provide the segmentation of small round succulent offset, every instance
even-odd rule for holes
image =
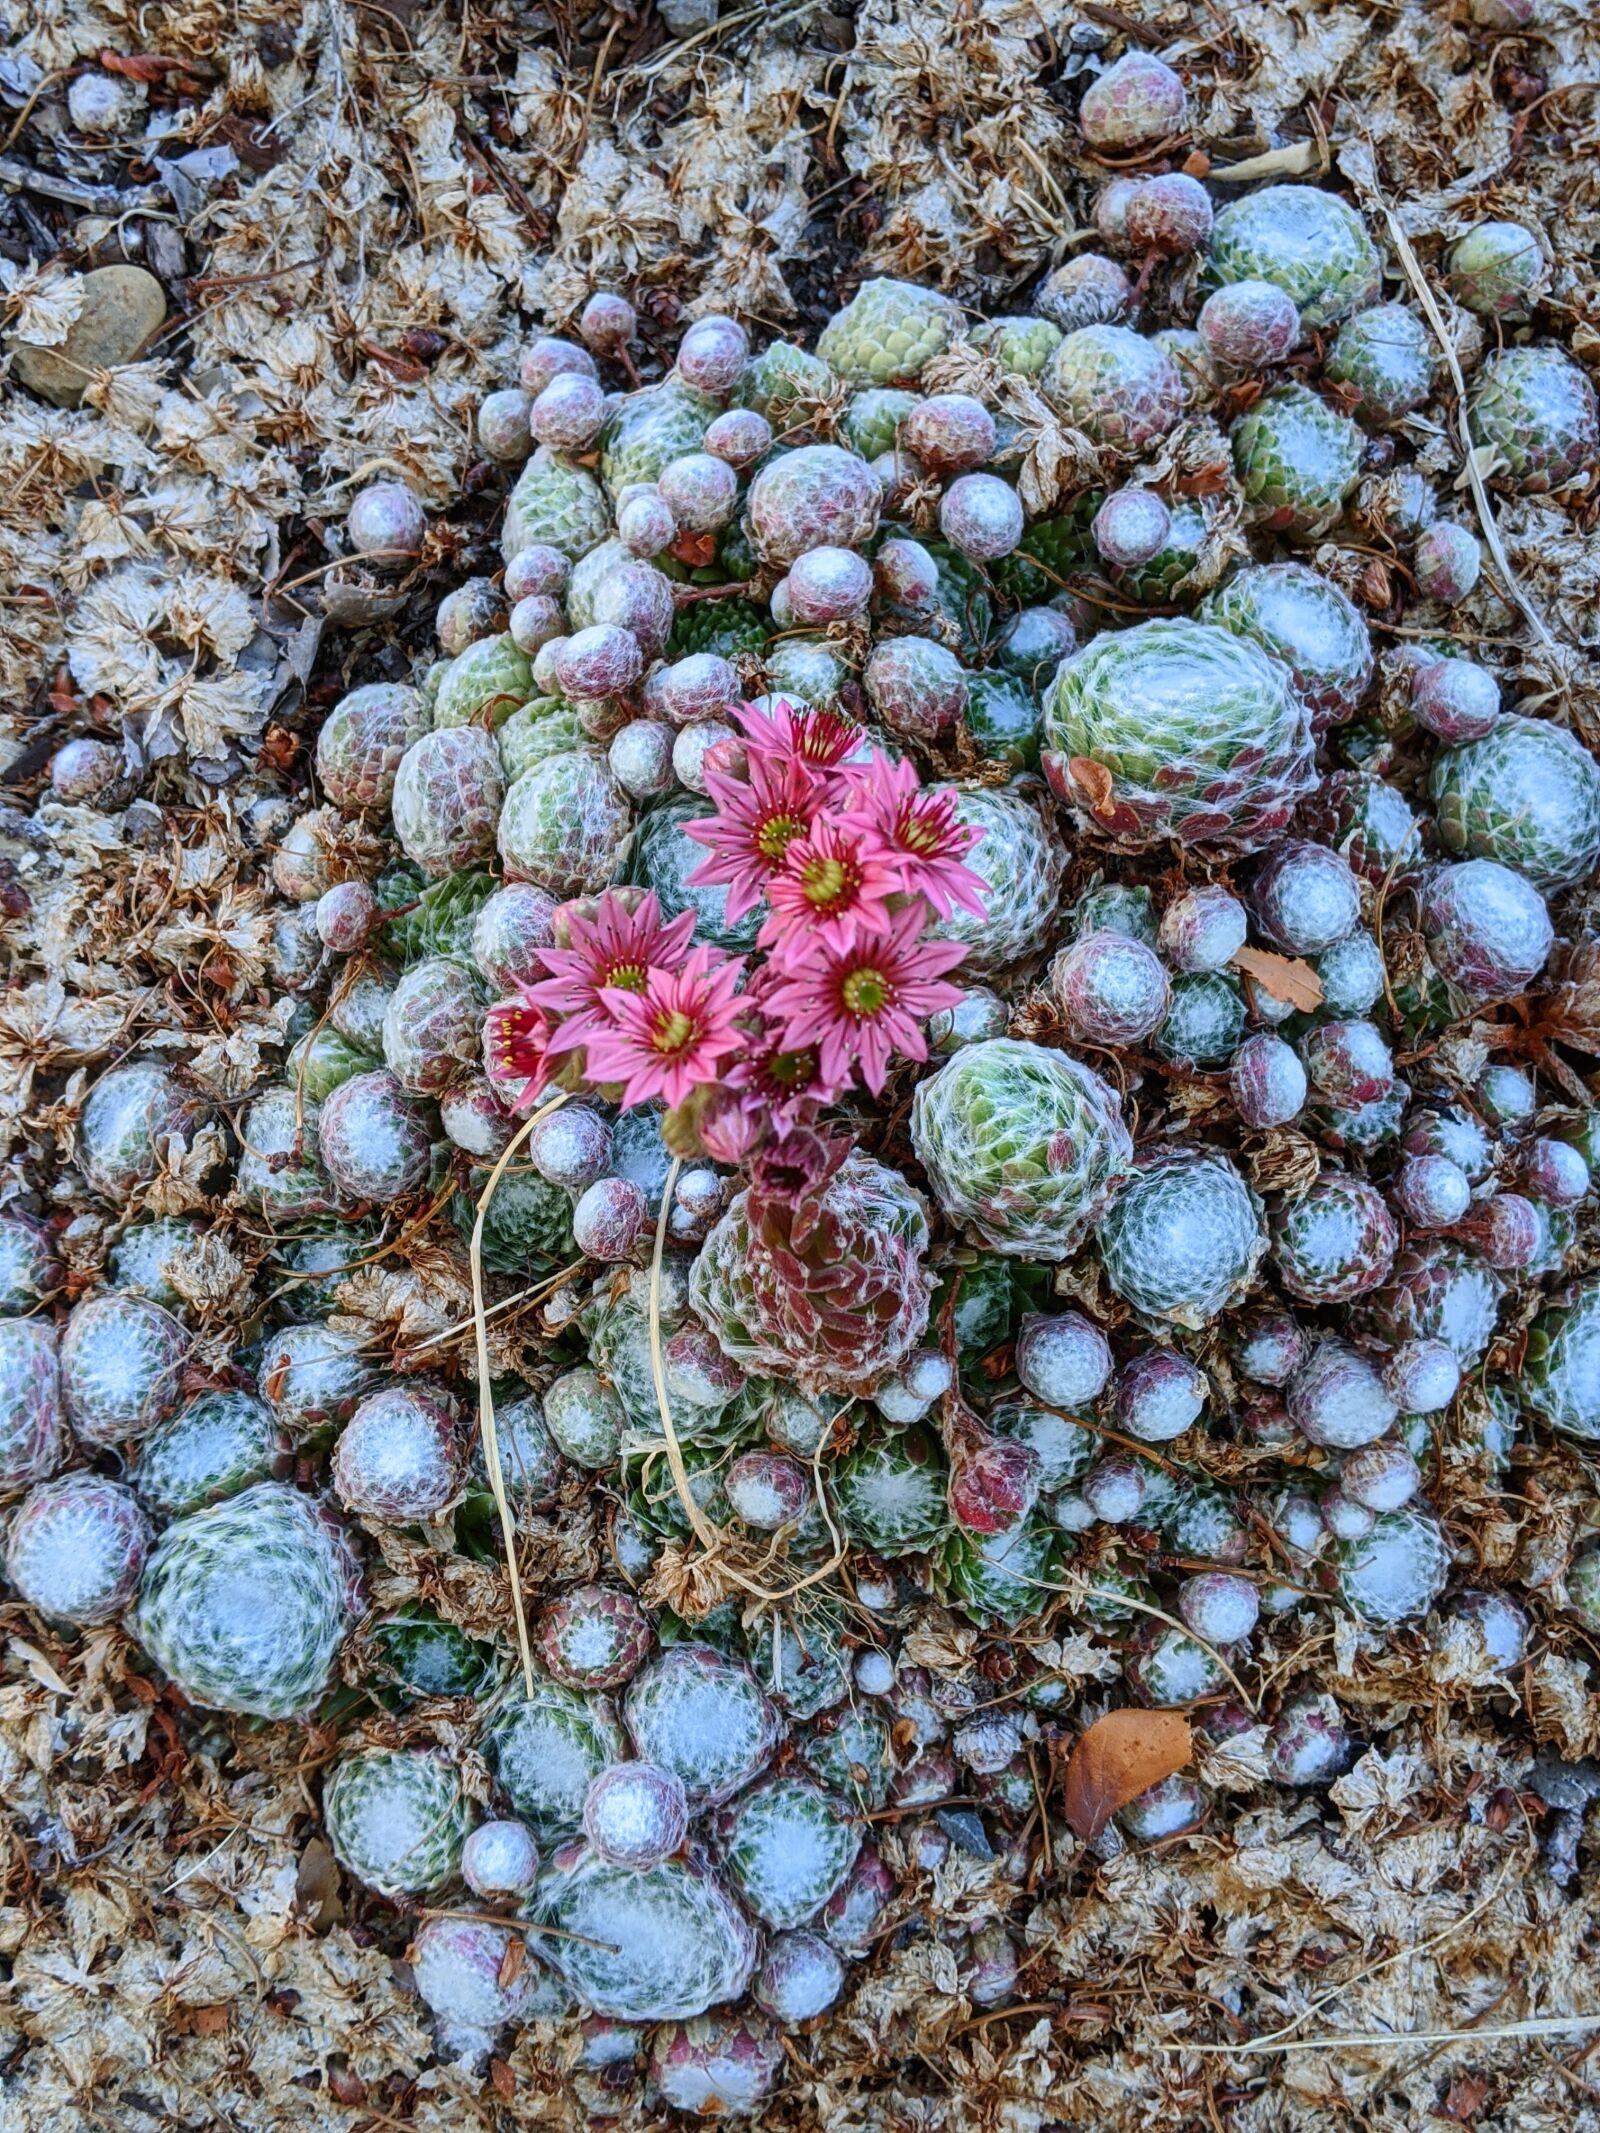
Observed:
[[[114,1620],[134,1596],[152,1536],[149,1519],[132,1490],[86,1470],[35,1483],[10,1518],[4,1554],[4,1574],[19,1596],[42,1615],[78,1626],[92,1626]]]
[[[1212,883],[1187,890],[1165,908],[1160,923],[1159,942],[1162,953],[1178,970],[1189,973],[1209,973],[1223,970],[1245,943],[1249,929],[1245,907],[1229,890]]]
[[[1040,283],[1034,298],[1047,323],[1056,326],[1058,338],[1047,351],[1039,376],[1047,375],[1051,361],[1062,343],[1059,338],[1091,325],[1115,322],[1123,317],[1132,298],[1133,283],[1119,263],[1098,253],[1080,253],[1051,271]]]
[[[964,555],[978,562],[993,562],[1015,550],[1024,534],[1025,520],[1022,502],[1010,485],[996,475],[975,473],[960,475],[947,489],[939,504],[939,527],[945,538]]]
[[[1013,1256],[1069,1257],[1131,1166],[1132,1146],[1114,1094],[1094,1073],[1071,1058],[1030,1043],[1004,1037],[965,1047],[915,1090],[911,1126],[913,1144],[943,1210],[986,1247]]]
[[[177,1404],[182,1368],[190,1348],[190,1336],[180,1322],[161,1306],[137,1294],[113,1292],[83,1299],[73,1309],[62,1334],[59,1355],[60,1390],[65,1413],[78,1437],[89,1445],[108,1445],[145,1434]]]
[[[1417,537],[1412,560],[1418,590],[1427,598],[1452,606],[1466,599],[1474,590],[1482,571],[1482,549],[1477,537],[1464,526],[1450,520],[1436,520]]]
[[[507,2024],[521,2020],[533,2009],[540,1992],[541,1974],[536,1963],[512,1960],[512,1948],[521,1938],[512,1929],[481,1919],[437,1917],[424,1920],[409,1951],[411,1972],[420,1998],[433,2016],[439,2056],[476,2062],[492,2050],[497,2032]]]
[[[133,1635],[193,1703],[273,1718],[301,1717],[321,1694],[352,1617],[356,1586],[353,1558],[340,1534],[302,1494],[276,1483],[263,1482],[220,1504],[169,1524],[146,1563],[130,1625]]]
[[[1395,423],[1425,403],[1434,387],[1436,352],[1425,326],[1402,304],[1382,304],[1359,312],[1339,329],[1324,365],[1324,377],[1344,388],[1345,404],[1359,419],[1382,426]]]
[[[1201,249],[1209,237],[1214,219],[1210,197],[1199,180],[1181,171],[1154,176],[1136,184],[1128,199],[1122,221],[1129,244],[1171,258],[1180,258]]]
[[[1336,195],[1307,186],[1271,185],[1232,201],[1217,214],[1208,251],[1207,278],[1217,288],[1253,278],[1272,282],[1293,299],[1307,328],[1325,328],[1370,305],[1380,293],[1382,273],[1381,259],[1360,217]]]
[[[1451,247],[1446,259],[1447,285],[1457,301],[1485,318],[1522,318],[1540,294],[1549,275],[1540,239],[1523,224],[1506,220],[1487,220],[1476,225]]]
[[[594,358],[586,348],[559,336],[539,335],[526,345],[519,360],[519,380],[525,390],[536,395],[557,375],[570,374],[593,377],[598,374]]]
[[[938,393],[915,399],[898,426],[898,438],[930,472],[942,477],[960,474],[982,466],[992,455],[997,437],[995,419],[983,402],[966,393]]]
[[[1291,841],[1276,848],[1263,863],[1252,886],[1251,902],[1256,924],[1274,946],[1293,957],[1320,953],[1347,937],[1359,921],[1361,908],[1360,887],[1349,865],[1335,852],[1311,842]]]
[[[1050,987],[1073,1036],[1077,1041],[1112,1047],[1138,1044],[1159,1026],[1167,1014],[1171,983],[1158,957],[1142,943],[1110,932],[1090,934],[1060,949],[1050,968]]]
[[[1412,716],[1421,727],[1447,743],[1458,744],[1481,740],[1500,723],[1501,712],[1499,684],[1487,670],[1470,661],[1457,658],[1442,658],[1418,667],[1413,676],[1411,694]]]
[[[798,621],[819,627],[848,620],[866,611],[873,589],[872,566],[853,550],[823,544],[795,559],[786,578],[790,602]]]
[[[1148,562],[1165,548],[1172,526],[1172,513],[1163,498],[1154,490],[1135,485],[1111,491],[1097,512],[1090,528],[1101,559],[1114,568],[1132,567]]]
[[[1460,1384],[1462,1370],[1453,1352],[1445,1342],[1433,1339],[1407,1341],[1392,1353],[1385,1371],[1385,1385],[1399,1408],[1409,1414],[1430,1414],[1446,1409]]]
[[[1270,1312],[1248,1324],[1236,1347],[1239,1364],[1245,1375],[1262,1383],[1276,1386],[1286,1384],[1305,1359],[1308,1345],[1306,1334],[1297,1321],[1286,1312]]]
[[[509,387],[486,394],[478,409],[476,420],[476,434],[481,447],[490,457],[516,466],[527,458],[532,448],[530,425],[531,397],[519,387]]]
[[[786,568],[809,549],[825,545],[855,549],[869,539],[878,522],[881,491],[867,463],[857,454],[832,445],[812,445],[784,453],[770,460],[752,481],[746,503],[754,542],[768,562]]]
[[[0,1494],[10,1494],[48,1477],[63,1461],[69,1443],[61,1400],[56,1335],[54,1327],[37,1319],[0,1319]]]
[[[1213,362],[1228,370],[1243,372],[1256,371],[1283,362],[1301,339],[1301,318],[1292,298],[1271,281],[1243,280],[1225,285],[1207,297],[1196,322],[1199,336]]]
[[[1068,333],[1051,358],[1041,382],[1046,397],[1066,420],[1103,447],[1130,457],[1140,455],[1166,435],[1184,415],[1186,397],[1181,374],[1171,356],[1152,341],[1125,326],[1107,323],[1082,326]]]
[[[317,775],[327,796],[346,812],[380,816],[390,807],[398,768],[407,751],[431,729],[431,713],[421,691],[396,683],[374,683],[349,691],[330,711],[318,735],[316,754]]]
[[[1187,95],[1181,76],[1151,53],[1133,49],[1097,76],[1085,92],[1079,107],[1079,122],[1090,148],[1120,152],[1147,146],[1183,129],[1187,110]]]
[[[1098,1246],[1108,1279],[1118,1295],[1148,1317],[1198,1329],[1239,1298],[1252,1281],[1266,1245],[1259,1202],[1227,1157],[1218,1151],[1184,1147],[1146,1154],[1116,1197],[1098,1229]]]
[[[1206,1375],[1186,1357],[1168,1348],[1152,1348],[1133,1358],[1124,1368],[1117,1382],[1116,1403],[1120,1424],[1132,1435],[1147,1443],[1167,1442],[1183,1433],[1197,1421],[1210,1394]]]
[[[1172,980],[1169,1012],[1150,1040],[1152,1049],[1161,1057],[1196,1072],[1217,1070],[1230,1065],[1244,1032],[1246,1005],[1243,993],[1231,973],[1181,973]]]
[[[1356,1107],[1382,1100],[1396,1083],[1392,1053],[1375,1024],[1359,1019],[1330,1019],[1305,1034],[1299,1051],[1312,1083],[1322,1097],[1339,1106]]]
[[[414,1096],[438,1095],[478,1059],[480,1028],[486,998],[475,973],[453,957],[430,957],[406,971],[396,983],[383,1022],[384,1063],[402,1087]]]
[[[1260,1604],[1257,1588],[1248,1580],[1225,1571],[1199,1573],[1184,1580],[1179,1592],[1179,1611],[1195,1634],[1214,1644],[1232,1645],[1249,1636],[1259,1618]]]
[[[589,1584],[562,1595],[542,1616],[535,1637],[541,1661],[554,1679],[569,1688],[595,1693],[619,1688],[630,1680],[649,1651],[653,1640],[650,1623],[638,1601],[624,1590]]]
[[[687,1835],[689,1819],[688,1798],[681,1780],[669,1771],[649,1762],[616,1762],[598,1774],[589,1787],[583,1807],[583,1830],[598,1856],[610,1864],[644,1870],[655,1867],[681,1849]]]
[[[1488,731],[1446,735],[1467,744],[1443,751],[1435,760],[1430,781],[1441,841],[1449,852],[1494,861],[1523,873],[1542,893],[1552,893],[1587,878],[1600,860],[1600,765],[1575,736],[1547,719],[1497,716]]]
[[[374,483],[359,493],[351,504],[346,523],[347,536],[354,551],[386,560],[413,556],[420,552],[428,531],[427,515],[417,497],[400,482]]]
[[[614,354],[624,348],[637,332],[637,316],[632,304],[617,292],[597,291],[588,298],[578,320],[578,331],[586,345],[597,353]]]
[[[1600,403],[1586,374],[1562,349],[1537,344],[1504,348],[1490,355],[1476,375],[1468,401],[1468,424],[1475,442],[1494,448],[1504,466],[1503,479],[1522,494],[1542,494],[1561,486],[1592,465],[1600,446]]]
[[[1234,422],[1230,435],[1234,466],[1252,516],[1264,529],[1298,540],[1311,540],[1329,531],[1338,521],[1361,473],[1361,434],[1356,425],[1302,384],[1288,383],[1275,386]]]
[[[1542,896],[1523,876],[1490,859],[1476,858],[1435,868],[1423,884],[1420,902],[1422,928],[1431,960],[1441,976],[1470,1003],[1482,1004],[1524,992],[1543,971],[1553,944],[1553,927]]]
[[[1399,1411],[1375,1365],[1361,1352],[1333,1338],[1319,1339],[1290,1379],[1285,1402],[1292,1422],[1311,1443],[1343,1451],[1378,1441],[1394,1423]]]
[[[1564,1140],[1545,1136],[1531,1142],[1523,1153],[1523,1173],[1529,1192],[1550,1206],[1567,1207],[1579,1205],[1593,1189],[1593,1175],[1582,1149]]]
[[[441,1403],[412,1388],[393,1386],[367,1396],[359,1403],[338,1439],[332,1463],[333,1487],[343,1507],[354,1514],[380,1520],[408,1523],[437,1517],[457,1491],[461,1459],[452,1415]]]
[[[892,731],[922,742],[934,741],[954,728],[968,704],[968,680],[955,655],[944,645],[931,638],[909,635],[881,641],[873,650],[862,676],[868,700],[879,719]]]
[[[539,1869],[539,1852],[527,1826],[511,1817],[482,1823],[468,1835],[463,1846],[461,1869],[464,1881],[474,1893],[488,1900],[524,1897],[532,1888]]]
[[[742,1454],[728,1470],[725,1486],[730,1506],[742,1521],[760,1531],[775,1531],[800,1519],[812,1500],[811,1481],[804,1467],[783,1454],[754,1450]],[[887,1393],[880,1389],[880,1406]]]
[[[323,1811],[329,1842],[337,1858],[360,1882],[391,1898],[429,1893],[458,1871],[462,1845],[470,1823],[470,1809],[455,1771],[441,1755],[425,1750],[375,1748],[348,1754],[337,1764],[324,1789]]]
[[[691,1295],[695,1313],[715,1334],[725,1353],[747,1369],[793,1379],[808,1393],[842,1390],[860,1394],[895,1372],[919,1342],[926,1325],[932,1282],[923,1262],[929,1235],[923,1201],[897,1172],[852,1150],[818,1193],[798,1202],[749,1191],[739,1193],[708,1236],[691,1272]]]
[[[1390,1272],[1398,1242],[1398,1231],[1382,1194],[1364,1179],[1327,1171],[1298,1199],[1280,1209],[1273,1222],[1273,1253],[1284,1287],[1303,1302],[1318,1304],[1346,1303],[1380,1286]]]
[[[1352,716],[1362,704],[1374,672],[1371,633],[1358,608],[1331,580],[1301,563],[1291,561],[1271,564],[1247,564],[1200,603],[1198,617],[1250,638],[1288,668],[1296,690],[1311,712],[1315,730],[1321,731]]]
[[[426,1177],[433,1146],[425,1107],[385,1068],[351,1076],[336,1088],[323,1106],[316,1123],[317,1146],[330,1179],[355,1200],[390,1201],[416,1189]]]
[[[496,830],[499,850],[509,878],[533,884],[558,897],[597,893],[612,880],[632,817],[627,798],[602,757],[575,751],[548,757],[523,771],[507,790]]]
[[[430,878],[441,879],[491,852],[504,794],[499,754],[493,736],[474,724],[429,732],[406,750],[395,775],[392,804],[395,833],[407,857]]]
[[[1242,1122],[1257,1132],[1290,1123],[1303,1110],[1309,1093],[1306,1068],[1291,1045],[1270,1032],[1260,1032],[1246,1039],[1235,1054],[1229,1069],[1229,1087]]]
[[[689,2114],[737,2118],[754,2112],[775,2087],[786,2062],[782,2043],[770,2024],[757,2017],[721,2012],[662,2027],[656,2034],[650,2053],[649,2072],[653,2087],[667,2105]]]
[[[1050,1315],[1028,1314],[1019,1329],[1015,1347],[1015,1367],[1023,1387],[1046,1404],[1076,1412],[1096,1401],[1112,1374],[1112,1359],[1109,1345],[1100,1329],[1080,1313],[1069,1311]]]

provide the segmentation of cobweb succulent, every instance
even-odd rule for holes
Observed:
[[[1094,251],[1052,266],[1016,317],[978,320],[939,290],[872,275],[804,348],[706,303],[669,346],[673,293],[548,287],[577,332],[539,334],[468,414],[505,503],[496,572],[468,483],[441,523],[393,481],[355,495],[349,548],[428,580],[438,658],[354,638],[322,722],[283,725],[239,800],[250,908],[200,859],[237,970],[167,959],[214,1009],[203,1072],[175,1040],[100,1047],[81,1086],[68,1022],[37,1118],[71,1155],[49,1192],[21,1171],[0,1212],[0,1483],[8,1589],[86,1667],[127,1629],[141,1704],[208,1768],[230,1713],[262,1765],[288,1741],[340,1873],[355,1954],[403,1951],[451,2080],[544,2078],[547,2023],[580,2108],[760,2112],[840,2013],[873,2026],[906,1978],[955,1980],[977,2027],[1023,2003],[1044,1944],[1016,1902],[1080,1854],[1054,1838],[1073,1738],[1095,1717],[1186,1713],[1203,1745],[1084,1840],[1111,1875],[1119,1849],[1233,1842],[1230,1797],[1324,1790],[1424,1692],[1428,1653],[1570,1669],[1560,1616],[1600,1623],[1593,1556],[1555,1574],[1580,1446],[1599,1440],[1592,966],[1600,790],[1576,673],[1512,655],[1504,562],[1443,479],[1456,423],[1410,276],[1334,184],[1219,185],[1186,132],[1203,108],[1173,64],[1140,49],[1102,65],[1111,19],[1083,38],[1075,143],[1095,158]],[[1480,473],[1545,541],[1590,492],[1600,436],[1584,367],[1560,345],[1543,248],[1490,223],[1437,240]],[[77,733],[48,776],[65,844],[132,806],[120,755]],[[1528,1610],[1498,1592],[1524,1509],[1555,1504]],[[1577,1739],[1583,1698],[1550,1669],[1516,1688],[1550,1738]],[[1487,1750],[1478,1829],[1534,1780]],[[1371,1793],[1334,1794],[1348,1848]],[[258,994],[270,1038],[229,1022]]]

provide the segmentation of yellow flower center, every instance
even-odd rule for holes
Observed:
[[[815,908],[824,909],[841,901],[853,885],[852,871],[840,858],[820,856],[807,861],[801,876],[802,893]]]
[[[870,1017],[879,1014],[890,1001],[892,989],[888,980],[881,971],[871,968],[861,968],[850,973],[843,982],[842,993],[844,1004],[851,1013],[859,1017]]]
[[[789,844],[804,833],[806,825],[796,818],[786,815],[774,815],[761,823],[755,837],[756,848],[762,857],[775,864],[781,862]]]
[[[606,986],[642,995],[647,989],[648,975],[646,967],[640,964],[619,964],[611,967],[607,972],[604,982]]]
[[[766,1070],[771,1080],[781,1087],[803,1087],[813,1079],[816,1070],[817,1056],[813,1047],[797,1051],[776,1053],[769,1061]]]
[[[941,840],[937,825],[909,807],[902,814],[896,826],[900,842],[907,849],[921,853],[932,853],[936,851]]]
[[[654,1049],[663,1054],[675,1053],[685,1048],[694,1038],[697,1028],[695,1020],[680,1010],[664,1010],[656,1019],[651,1032],[651,1044]]]

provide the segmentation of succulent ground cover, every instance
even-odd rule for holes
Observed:
[[[0,48],[4,677],[5,1189],[0,1198],[0,1770],[12,1837],[0,1911],[0,2116],[19,2125],[660,2125],[718,2112],[775,2127],[1588,2125],[1600,1610],[1600,1081],[1595,31],[1520,0],[1369,16],[915,8],[725,17],[673,0],[656,13],[44,13]]]

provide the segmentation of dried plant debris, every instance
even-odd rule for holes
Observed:
[[[1600,2129],[1594,1917],[1600,1635],[1600,890],[1600,26],[1573,0],[1206,8],[863,0],[860,6],[117,6],[0,10],[0,1796],[0,2123],[8,2128],[660,2127],[718,2111],[773,2129]]]

